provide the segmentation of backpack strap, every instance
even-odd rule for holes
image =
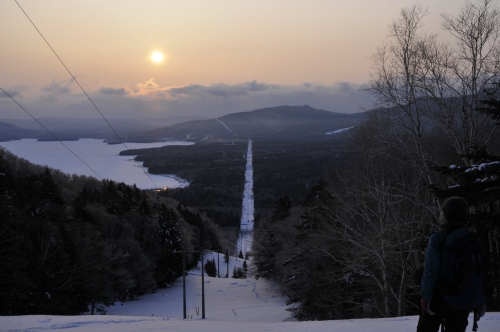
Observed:
[[[439,245],[439,251],[442,252],[446,244],[446,239],[456,230],[462,227],[447,227],[434,232],[435,233],[441,234],[442,239]]]

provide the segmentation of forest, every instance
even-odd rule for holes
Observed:
[[[64,315],[104,313],[107,305],[119,301],[132,300],[141,295],[166,287],[182,274],[182,251],[198,251],[202,248],[222,250],[232,248],[222,230],[204,215],[173,200],[120,183],[76,175],[70,176],[61,172],[32,164],[0,149],[0,241],[0,315],[28,315],[45,314]],[[199,254],[187,254],[187,268],[193,267],[198,262]]]
[[[307,197],[300,206],[294,206],[286,195],[277,200],[272,211],[261,221],[254,235],[254,262],[260,276],[275,281],[287,297],[293,317],[298,320],[319,320],[416,315],[420,310],[419,281],[414,279],[416,270],[424,260],[428,238],[440,225],[438,218],[442,204],[447,197],[460,196],[467,200],[471,214],[467,225],[477,236],[484,249],[488,261],[487,311],[500,310],[500,134],[500,64],[499,26],[500,12],[491,6],[491,1],[485,0],[475,3],[467,3],[456,17],[443,15],[443,27],[456,39],[456,44],[442,44],[435,35],[427,35],[423,21],[428,12],[418,5],[403,9],[400,16],[389,25],[389,41],[373,55],[374,69],[368,89],[379,101],[378,109],[369,113],[369,118],[349,132],[350,138],[344,167],[332,171],[308,191]]]
[[[159,148],[122,151],[123,155],[138,155],[135,159],[143,162],[152,174],[174,174],[191,182],[186,188],[175,188],[163,191],[160,195],[173,198],[185,205],[193,207],[207,214],[218,226],[238,228],[240,220],[243,188],[244,182],[245,157],[248,141],[242,139],[232,140],[212,141],[211,143],[199,142],[193,145],[180,147],[170,146]],[[345,135],[339,134],[330,136],[325,135],[311,139],[253,139],[254,192],[256,215],[261,216],[270,212],[274,204],[280,197],[287,195],[294,205],[300,205],[307,194],[309,186],[319,180],[325,172],[334,167],[341,167],[347,151],[347,140]]]
[[[233,236],[235,242],[240,220],[245,167],[246,161],[247,140],[229,140],[220,142],[200,143],[189,146],[167,146],[160,148],[122,151],[121,154],[135,155],[140,154],[134,159],[144,162],[144,166],[148,168],[150,173],[157,174],[174,174],[189,181],[189,186],[182,188],[171,188],[158,194],[178,200],[182,204],[195,208],[215,221],[217,225],[226,228],[234,228]]]

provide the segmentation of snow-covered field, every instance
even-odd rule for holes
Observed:
[[[85,165],[59,142],[55,141],[39,142],[35,139],[24,139],[5,142],[0,142],[0,146],[5,148],[12,153],[33,163],[59,169],[65,173],[97,177],[93,170],[103,178],[125,183],[131,185],[136,184],[139,189],[151,189],[155,186],[144,172],[139,163],[133,161],[133,156],[119,156],[120,151],[126,150],[122,144],[110,145],[104,143],[102,139],[81,139],[77,141],[68,141],[62,142],[67,146],[87,164],[92,170]],[[159,188],[170,187],[185,187],[188,182],[171,175],[159,175],[149,174],[151,178]],[[173,141],[157,143],[125,143],[129,149],[153,148],[168,145],[192,145],[192,142]]]
[[[156,293],[144,296],[138,300],[123,303],[117,302],[113,307],[107,307],[107,315],[83,316],[53,316],[49,315],[0,317],[0,331],[46,331],[50,330],[80,332],[89,332],[108,331],[112,332],[143,331],[162,331],[179,332],[190,331],[223,332],[281,331],[292,332],[338,331],[353,332],[396,332],[415,331],[418,317],[414,316],[383,319],[364,319],[331,321],[301,322],[289,321],[289,315],[286,310],[285,299],[273,290],[272,285],[264,279],[255,280],[251,274],[248,279],[218,278],[205,277],[206,319],[201,320],[201,270],[199,265],[197,269],[191,271],[186,278],[187,311],[188,319],[183,320],[182,297],[182,277],[169,289],[160,290]],[[479,322],[479,332],[500,332],[500,313],[487,313]],[[229,266],[229,271],[242,265],[243,260],[232,257]],[[221,254],[220,259],[221,274],[225,275],[226,267]],[[215,258],[217,265],[217,254],[209,253],[207,259]],[[467,331],[472,330],[472,322],[470,317]]]

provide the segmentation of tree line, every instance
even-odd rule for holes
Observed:
[[[166,287],[182,274],[182,250],[217,249],[230,246],[219,227],[204,215],[173,200],[127,185],[107,180],[100,181],[89,177],[64,174],[58,171],[36,166],[0,148],[0,273],[0,315],[52,314],[79,314],[87,312],[105,311],[105,306],[116,301],[132,300],[141,295]],[[193,267],[198,262],[199,254],[187,254],[187,268]]]
[[[301,206],[292,206],[286,196],[278,200],[272,213],[261,222],[254,235],[254,259],[259,275],[276,281],[288,299],[292,315],[298,320],[311,320],[401,316],[419,313],[419,285],[413,278],[418,267],[424,260],[428,236],[439,227],[438,217],[442,202],[449,196],[462,196],[469,202],[471,215],[467,226],[478,234],[489,261],[488,310],[500,310],[500,269],[497,263],[500,257],[500,136],[497,129],[500,125],[500,77],[499,12],[488,0],[467,3],[455,17],[444,15],[442,25],[456,40],[456,45],[440,43],[436,35],[426,35],[423,22],[427,10],[419,6],[403,9],[400,16],[389,27],[389,41],[374,54],[374,70],[371,83],[367,87],[380,103],[378,109],[369,113],[369,119],[350,131],[350,144],[344,167],[332,170],[310,190]]]

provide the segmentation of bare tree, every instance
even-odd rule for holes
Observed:
[[[319,188],[313,188],[304,209],[297,246],[292,251],[287,262],[285,289],[290,298],[300,303],[293,311],[297,319],[328,319],[372,316],[391,316],[407,314],[407,308],[417,308],[417,303],[413,301],[417,293],[417,287],[410,278],[422,259],[422,244],[427,237],[431,220],[435,219],[430,195],[419,171],[413,167],[413,163],[405,154],[401,154],[397,142],[393,143],[391,127],[385,120],[373,118],[356,128],[350,145],[351,157],[346,161],[350,166],[344,171],[340,171]]]
[[[387,107],[392,113],[394,120],[399,120],[400,130],[410,134],[412,138],[412,144],[407,150],[417,152],[419,166],[430,184],[434,182],[430,168],[435,161],[423,142],[430,129],[437,126],[446,136],[448,141],[454,148],[457,154],[461,156],[471,152],[476,146],[486,146],[498,126],[489,126],[487,117],[476,111],[484,90],[499,79],[500,69],[500,55],[498,42],[499,30],[499,11],[492,6],[491,0],[481,0],[476,3],[467,2],[457,17],[442,15],[443,21],[442,25],[457,41],[455,46],[438,42],[437,35],[428,35],[422,32],[423,20],[428,11],[419,6],[415,6],[401,10],[400,17],[389,26],[389,43],[378,49],[373,57],[374,67],[372,74],[372,80],[367,89],[377,97],[380,106]],[[469,160],[463,159],[464,163],[468,164]]]
[[[397,125],[396,130],[402,130],[401,136],[407,133],[411,134],[412,140],[411,146],[407,146],[407,154],[412,154],[415,150],[419,158],[416,162],[429,182],[433,183],[430,168],[430,158],[423,143],[424,132],[426,123],[424,118],[425,106],[420,102],[422,94],[419,84],[424,60],[422,56],[422,50],[428,48],[427,44],[432,44],[435,40],[435,36],[427,36],[421,32],[423,26],[422,22],[428,11],[419,5],[415,5],[401,10],[400,17],[389,25],[389,42],[378,49],[372,58],[374,64],[371,76],[372,80],[367,89],[377,97],[380,106],[390,108],[388,115]]]
[[[489,118],[482,113],[477,111],[480,99],[484,99],[484,90],[490,88],[491,84],[498,81],[500,73],[500,57],[498,41],[500,29],[500,13],[497,8],[492,6],[492,0],[481,0],[476,3],[466,1],[465,5],[456,17],[443,14],[442,27],[455,37],[456,45],[450,53],[449,61],[439,64],[447,69],[447,77],[440,77],[430,76],[436,81],[442,80],[449,91],[448,95],[455,97],[458,103],[454,102],[449,105],[441,103],[440,111],[448,116],[441,118],[439,122],[453,143],[458,154],[463,155],[471,152],[479,145],[484,146],[488,144],[496,127],[488,133],[483,132],[485,122]],[[430,62],[436,58],[430,58]]]

